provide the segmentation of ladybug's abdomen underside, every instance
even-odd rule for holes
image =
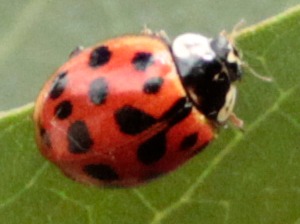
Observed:
[[[196,110],[189,101],[182,86],[167,45],[161,39],[149,36],[140,35],[123,37],[111,40],[98,45],[94,48],[85,49],[62,66],[45,86],[37,101],[35,113],[35,119],[37,123],[37,138],[43,155],[55,163],[69,176],[82,182],[98,184],[121,185],[134,185],[174,169],[194,155],[208,143],[213,137],[213,131],[203,114]]]

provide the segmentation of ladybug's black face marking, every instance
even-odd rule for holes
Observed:
[[[98,78],[91,83],[89,91],[89,95],[90,99],[93,103],[97,105],[102,104],[105,102],[108,92],[108,85],[105,79],[106,78]]]
[[[85,166],[83,170],[86,174],[92,177],[101,181],[112,181],[117,180],[119,179],[118,175],[113,168],[105,164],[92,164]]]
[[[222,124],[228,120],[232,111],[235,102],[227,103],[231,99],[235,100],[235,92],[232,87],[234,86],[233,82],[241,78],[241,61],[235,48],[225,36],[221,35],[213,39],[207,38],[199,34],[193,34],[183,34],[176,38],[172,46],[174,58],[180,76],[188,95],[200,112],[204,113],[208,118],[220,124]],[[231,109],[225,112],[224,107]]]
[[[115,119],[121,131],[126,134],[133,135],[139,134],[148,128],[156,122],[156,119],[150,115],[141,110],[136,108],[129,105],[126,105],[119,109],[115,112]]]
[[[185,137],[182,141],[180,145],[180,149],[183,150],[187,150],[191,148],[196,145],[198,138],[198,133],[196,132],[194,133],[193,133]]]
[[[236,63],[228,63],[227,61],[226,65],[231,82],[241,79],[242,75],[242,71],[240,66]]]
[[[137,154],[138,160],[145,165],[150,165],[154,163],[159,161],[164,155],[166,151],[166,139],[165,132],[161,132],[156,135],[141,144],[138,149]]]
[[[73,106],[70,101],[62,101],[62,102],[58,104],[55,108],[55,112],[54,112],[56,117],[62,120],[63,119],[67,118],[72,114],[72,110]]]
[[[135,67],[135,69],[141,71],[145,71],[149,66],[153,64],[153,58],[151,53],[143,52],[137,52],[132,60],[132,63]]]
[[[201,60],[199,60],[187,75],[183,76],[183,81],[184,85],[191,93],[191,97],[196,104],[198,109],[199,109],[208,117],[212,119],[216,119],[218,111],[221,109],[225,102],[225,97],[228,90],[230,86],[230,81],[225,72],[221,72],[222,68],[221,64],[215,60],[208,62]]]
[[[89,65],[92,67],[96,67],[101,66],[109,62],[110,59],[112,54],[110,50],[109,50],[107,46],[100,46],[93,50],[90,57]]]
[[[143,87],[143,89],[144,93],[149,94],[154,94],[158,92],[159,92],[160,89],[163,83],[163,79],[160,77],[153,77],[146,81]]]
[[[198,82],[194,89],[195,93],[199,96],[202,96],[201,101],[202,99],[201,104],[198,105],[198,107],[208,117],[212,119],[216,119],[219,112],[225,103],[225,99],[226,95],[229,90],[230,86],[230,81],[226,73],[222,72],[219,74],[215,74],[215,76],[210,76],[208,72],[206,76],[203,76],[201,80],[198,80]]]
[[[84,122],[82,121],[77,121],[73,123],[72,123],[69,128],[68,131],[68,135],[67,135],[69,146],[69,152],[77,154],[84,153],[88,152],[92,145],[93,145],[93,141],[90,136],[88,128]]]
[[[67,72],[62,72],[64,73],[60,73],[55,79],[52,85],[49,95],[51,99],[58,99],[56,98],[60,97],[64,90],[67,83]]]

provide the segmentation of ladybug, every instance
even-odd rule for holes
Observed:
[[[240,80],[242,75],[242,64],[237,50],[225,35],[221,34],[215,38],[208,38],[200,34],[188,33],[180,35],[171,42],[163,35],[149,32],[139,34],[123,36],[105,41],[93,47],[74,51],[68,61],[58,69],[44,86],[37,99],[34,114],[37,144],[43,156],[58,166],[66,176],[80,182],[101,186],[117,186],[122,187],[138,185],[175,169],[204,149],[215,138],[219,126],[224,125],[233,115],[233,109],[236,99],[235,81]]]

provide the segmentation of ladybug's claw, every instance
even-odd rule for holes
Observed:
[[[160,38],[169,43],[170,41],[170,40],[167,34],[164,30],[162,30],[155,32],[153,31],[145,25],[141,32],[141,33],[145,35],[154,36]]]
[[[69,54],[69,58],[72,58],[78,55],[84,48],[83,46],[78,46]]]
[[[244,130],[244,121],[238,117],[237,116],[235,113],[231,113],[230,117],[229,118],[232,124],[239,129]]]

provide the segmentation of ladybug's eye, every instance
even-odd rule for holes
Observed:
[[[229,43],[226,37],[222,35],[219,36],[213,39],[210,43],[210,45],[212,49],[216,54],[216,57],[221,59],[222,60],[227,60],[227,57],[232,47]]]

